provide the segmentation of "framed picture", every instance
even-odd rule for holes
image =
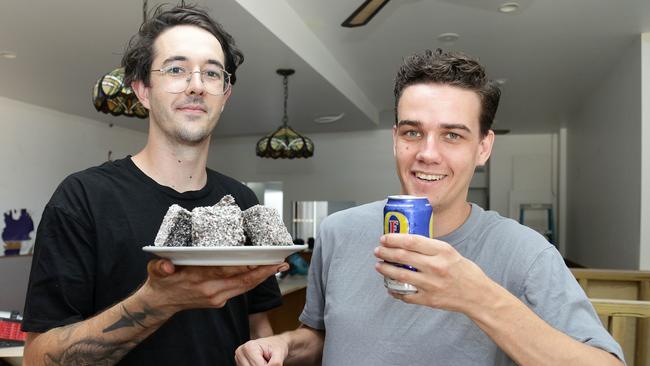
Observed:
[[[3,244],[0,248],[0,256],[8,256],[31,255],[33,251],[34,237],[34,222],[30,210],[23,208],[18,209],[9,209],[3,213],[3,220],[0,224],[0,228]]]

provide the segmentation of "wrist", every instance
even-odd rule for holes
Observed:
[[[293,336],[296,331],[288,331],[277,335],[278,339],[283,346],[284,347],[285,357],[290,360],[296,353],[291,351],[296,349],[296,345],[294,341],[294,337]]]
[[[280,341],[286,346],[287,350],[289,350],[292,346],[293,341],[291,335],[292,332],[290,330],[289,332],[285,332],[278,335],[277,336]]]
[[[148,279],[132,296],[134,301],[144,307],[147,307],[155,310],[162,317],[166,320],[177,312],[182,310],[180,306],[169,302],[162,294],[161,292],[152,287],[150,282]]]

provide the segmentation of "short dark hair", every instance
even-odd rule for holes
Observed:
[[[232,36],[224,30],[222,26],[208,15],[207,11],[199,8],[194,5],[183,5],[174,7],[168,10],[164,10],[165,5],[160,5],[155,10],[152,16],[147,19],[141,26],[138,33],[131,38],[121,63],[125,70],[125,82],[128,86],[132,81],[139,80],[143,81],[145,85],[150,86],[150,72],[153,59],[153,45],[159,34],[172,27],[182,25],[192,25],[203,29],[214,35],[220,43],[225,57],[225,70],[231,74],[230,81],[234,85],[236,81],[236,69],[244,60],[243,54],[237,47]]]
[[[480,127],[480,136],[484,137],[491,128],[499,103],[501,92],[496,82],[489,80],[486,76],[484,67],[476,60],[460,52],[453,52],[445,53],[440,48],[435,51],[427,50],[423,53],[417,53],[405,58],[396,76],[394,91],[395,101],[395,126],[398,122],[397,111],[398,102],[404,89],[410,85],[432,83],[444,84],[458,87],[476,92],[481,100]]]

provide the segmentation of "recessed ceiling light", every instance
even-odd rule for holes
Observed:
[[[337,121],[343,118],[345,114],[343,113],[342,113],[338,115],[322,116],[314,119],[314,123],[325,124],[332,123]]]
[[[519,3],[515,2],[505,2],[507,3],[502,3],[499,8],[499,11],[503,13],[512,13],[518,11],[520,6]]]
[[[0,56],[1,58],[10,59],[14,59],[18,56],[13,52],[7,51],[2,51],[0,52]]]
[[[437,38],[440,42],[447,43],[452,43],[458,40],[460,36],[456,33],[443,33],[439,35],[438,34]]]
[[[507,79],[505,78],[499,78],[494,80],[498,85],[502,86],[507,83]]]

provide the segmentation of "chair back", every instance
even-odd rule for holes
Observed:
[[[621,345],[625,354],[627,365],[632,366],[650,366],[650,318],[643,310],[650,302],[650,271],[609,270],[605,269],[582,269],[572,268],[571,270],[583,289],[594,305],[604,325]],[[632,301],[632,303],[625,303],[625,300]]]

